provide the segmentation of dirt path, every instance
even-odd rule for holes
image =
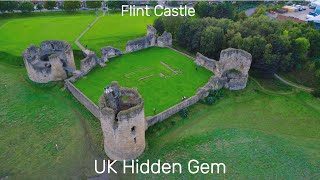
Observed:
[[[273,76],[282,82],[288,85],[304,91],[311,92],[313,91],[313,88],[306,87],[301,85],[296,84],[290,81],[286,80],[278,75],[277,74],[273,74],[275,75]]]
[[[248,77],[255,82],[257,84],[261,91],[267,94],[276,95],[289,95],[294,93],[294,91],[286,92],[278,92],[269,90],[263,87],[255,78],[251,77]]]
[[[97,17],[83,32],[79,35],[75,41],[75,43],[81,50],[82,51],[86,54],[88,55],[90,51],[91,50],[86,49],[79,41],[91,28],[101,17],[105,16],[106,12],[104,10],[102,15]]]

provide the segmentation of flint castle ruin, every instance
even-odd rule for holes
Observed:
[[[199,53],[193,58],[183,53],[171,48],[172,44],[172,37],[171,33],[165,32],[159,37],[155,28],[149,25],[146,36],[127,43],[125,52],[113,47],[109,46],[101,48],[101,59],[92,51],[86,51],[86,57],[80,61],[80,69],[76,69],[72,48],[70,44],[64,41],[45,41],[41,43],[39,48],[33,45],[27,48],[23,53],[24,62],[30,79],[35,82],[40,83],[63,80],[65,81],[65,86],[77,100],[91,112],[96,118],[100,120],[104,138],[104,148],[108,157],[113,160],[128,160],[135,159],[143,153],[145,148],[145,132],[148,127],[164,120],[183,109],[194,104],[208,95],[210,90],[225,88],[231,90],[239,90],[245,88],[248,80],[248,72],[250,68],[252,60],[252,56],[248,52],[238,49],[229,48],[221,51],[219,61],[211,59]],[[198,89],[197,93],[193,96],[173,106],[166,110],[151,117],[145,117],[144,110],[144,102],[137,89],[121,87],[115,81],[101,90],[101,96],[98,104],[95,104],[72,84],[82,78],[98,65],[107,69],[108,59],[154,46],[169,48],[193,59],[196,64],[205,68],[215,73],[204,86]]]

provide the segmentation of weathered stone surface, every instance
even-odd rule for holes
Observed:
[[[156,35],[157,31],[153,26],[149,25],[147,25],[147,35]]]
[[[128,42],[126,46],[126,52],[131,52],[141,50],[149,47],[157,45],[156,44],[156,40],[157,38],[156,33],[156,29],[153,27],[149,25],[147,27],[147,35],[144,37],[134,40]]]
[[[196,55],[196,59],[195,63],[200,66],[204,67],[209,70],[213,72],[215,72],[215,71],[217,67],[217,63],[219,63],[215,60],[209,58],[205,56],[198,52]]]
[[[141,96],[137,91],[132,89],[119,87],[119,85],[115,82],[113,82],[110,87],[105,89],[105,93],[101,96],[99,104],[99,108],[101,112],[101,116],[100,119],[104,137],[104,145],[105,151],[108,157],[113,160],[130,160],[136,158],[143,153],[145,146],[145,126],[146,124],[144,112],[144,104]]]
[[[90,51],[86,57],[80,61],[80,69],[82,73],[83,71],[83,74],[87,74],[90,70],[97,66],[100,62],[100,61],[97,57],[95,53],[92,51]]]
[[[224,71],[227,71],[233,69],[240,71],[242,75],[248,75],[249,70],[251,65],[252,59],[252,58],[251,54],[245,51],[240,49],[228,48],[229,49],[222,50],[220,54],[219,65],[219,71],[222,75]]]
[[[215,73],[215,78],[211,80],[214,85],[218,88],[224,87],[230,90],[236,90],[245,89],[248,77],[248,72],[250,68],[252,60],[251,54],[245,51],[238,49],[229,48],[221,51],[219,62],[214,60],[206,57],[197,52],[195,64],[202,66],[211,71]]]
[[[227,78],[227,82],[225,84],[225,88],[229,89],[230,90],[237,90],[244,89],[246,86],[248,78],[248,73],[251,65],[252,59],[252,58],[251,54],[243,50],[239,49],[237,49],[229,48],[222,51],[221,51],[219,63],[219,74],[216,75],[219,76],[219,75],[223,78]]]
[[[32,45],[25,50],[22,56],[23,56],[24,62],[30,79],[35,82],[42,83],[46,83],[52,81],[62,80],[67,78],[68,74],[72,74],[72,72],[76,69],[75,66],[73,52],[70,44],[64,41],[45,41],[40,44],[40,48],[36,47],[37,46]]]
[[[107,62],[109,58],[120,56],[122,53],[119,49],[111,47],[112,46],[109,46],[101,48],[101,53],[103,62]]]
[[[157,38],[157,45],[160,47],[164,47],[168,46],[171,47],[172,45],[172,34],[165,31],[162,35]]]

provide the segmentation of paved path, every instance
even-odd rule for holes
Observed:
[[[90,50],[85,48],[79,41],[87,32],[87,31],[91,29],[91,28],[101,17],[105,16],[106,12],[107,11],[103,11],[103,12],[102,16],[98,16],[83,32],[79,35],[75,41],[75,43],[87,56],[90,52]]]
[[[306,87],[301,85],[296,84],[285,79],[276,74],[274,74],[274,77],[286,84],[288,85],[304,91],[311,92],[313,91],[313,88]]]

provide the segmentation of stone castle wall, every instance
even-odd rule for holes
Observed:
[[[224,87],[230,90],[237,90],[244,89],[246,86],[249,75],[248,74],[251,65],[252,59],[252,55],[249,53],[245,51],[240,49],[228,48],[229,49],[222,50],[220,54],[220,58],[219,63],[218,72],[217,76],[226,81]]]
[[[91,51],[84,59],[80,61],[80,71],[82,71],[83,75],[87,74],[89,72],[95,67],[98,65],[99,65],[99,60],[98,62],[97,57],[95,53]]]
[[[128,42],[126,46],[126,53],[140,50],[154,46],[165,47],[171,47],[172,45],[172,37],[171,33],[165,32],[160,36],[158,37],[156,33],[157,33],[157,30],[153,27],[150,25],[148,25],[147,28],[147,35],[144,37],[134,40]]]
[[[172,45],[172,34],[165,31],[162,35],[157,38],[157,45],[160,47],[171,47]]]
[[[154,116],[150,117],[147,118],[147,123],[146,128],[147,128],[157,123],[161,122],[166,119],[177,113],[183,109],[188,107],[196,103],[200,100],[208,96],[210,90],[213,89],[219,89],[223,87],[216,84],[218,82],[213,80],[215,79],[212,77],[208,82],[206,85],[201,88],[199,88],[198,92],[193,96],[177,104],[158,114]]]
[[[228,48],[229,49],[222,50],[220,54],[220,58],[218,62],[205,56],[197,52],[196,60],[196,64],[202,66],[211,71],[215,73],[216,80],[219,85],[223,84],[224,87],[230,90],[237,90],[244,89],[246,86],[248,78],[248,73],[251,65],[252,59],[251,54],[245,51],[240,49]]]
[[[121,51],[121,50],[118,49],[110,46],[105,47],[101,48],[101,53],[103,62],[107,62],[108,60],[108,59],[119,56],[123,54]]]
[[[203,67],[212,72],[216,73],[215,70],[216,72],[217,64],[218,62],[215,60],[209,58],[205,56],[198,52],[196,55],[196,59],[195,63],[198,65]]]
[[[66,87],[76,99],[92,113],[95,117],[99,119],[100,117],[100,111],[97,105],[94,103],[88,98],[77,88],[67,79],[66,81],[65,79],[65,85]]]

